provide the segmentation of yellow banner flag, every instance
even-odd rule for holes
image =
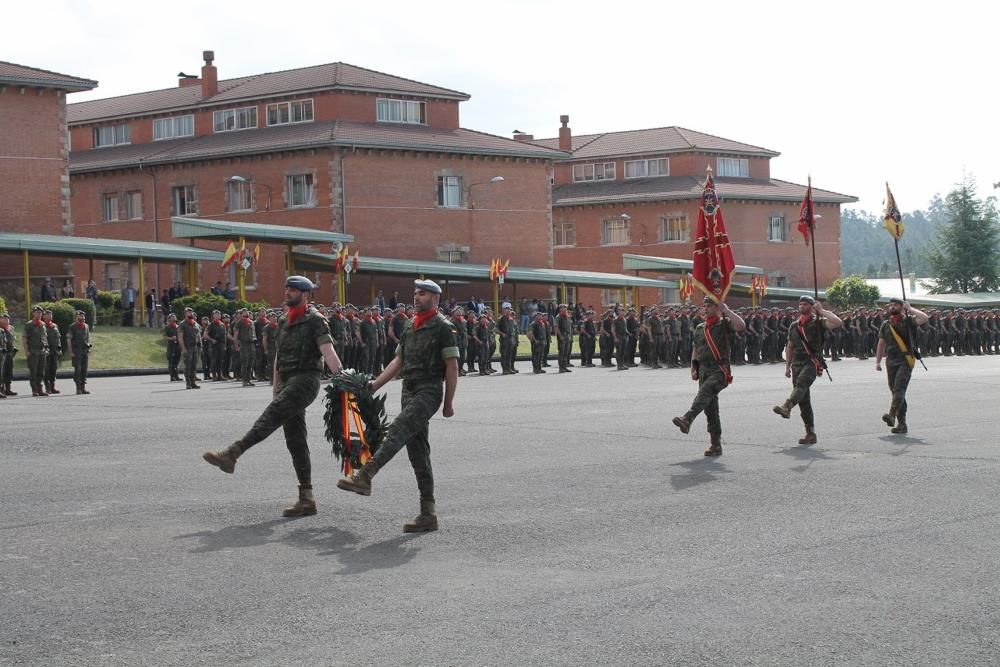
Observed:
[[[888,232],[898,241],[903,235],[905,227],[902,221],[902,217],[887,182],[886,185],[886,197],[884,214],[884,224]]]

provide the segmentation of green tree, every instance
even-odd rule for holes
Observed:
[[[860,307],[872,308],[880,297],[880,291],[877,286],[868,284],[861,276],[853,275],[836,279],[829,288],[825,290],[826,297],[834,306],[844,309]]]
[[[934,281],[933,293],[961,293],[994,291],[1000,286],[1000,229],[995,199],[990,197],[982,201],[975,196],[976,188],[974,179],[967,177],[943,201],[943,210],[947,220],[939,229],[935,241],[926,254],[931,270],[930,275]]]

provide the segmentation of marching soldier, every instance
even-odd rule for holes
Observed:
[[[813,410],[811,404],[810,387],[823,370],[822,345],[826,330],[842,327],[842,320],[834,313],[825,309],[810,296],[802,295],[799,300],[799,319],[789,328],[788,339],[785,350],[786,367],[785,376],[792,379],[793,391],[784,403],[773,408],[775,413],[786,419],[790,418],[790,411],[795,405],[799,406],[806,433],[804,437],[799,440],[799,444],[815,444],[817,440]]]
[[[51,310],[45,310],[43,314],[43,320],[45,324],[48,348],[48,354],[46,358],[45,369],[45,383],[46,389],[49,394],[60,394],[61,392],[55,387],[55,383],[59,364],[62,354],[61,336],[58,327],[53,320],[53,314]]]
[[[451,315],[451,320],[455,326],[457,343],[459,351],[458,364],[460,377],[466,375],[465,365],[467,356],[468,344],[468,332],[462,307],[456,306]],[[395,334],[394,329],[390,328],[389,333],[393,338],[392,349],[393,357],[395,354],[395,350],[402,332]],[[403,304],[398,304],[397,313],[404,313]],[[393,317],[393,325],[397,318]],[[405,321],[405,313],[403,318]]]
[[[90,330],[85,318],[85,312],[81,310],[76,311],[77,320],[68,330],[68,343],[72,362],[74,369],[74,379],[76,386],[76,395],[91,394],[86,388],[89,360],[89,352],[91,348]]]
[[[650,345],[650,352],[649,356],[651,369],[657,369],[662,368],[660,360],[663,353],[664,343],[664,330],[663,323],[660,317],[658,308],[654,306],[651,310],[647,323],[647,328]]]
[[[167,324],[164,330],[164,335],[167,341],[167,357],[170,382],[182,380],[179,375],[180,347],[178,343],[179,330],[176,314],[170,313],[167,318]]]
[[[876,371],[882,371],[881,362],[885,356],[888,382],[892,396],[890,411],[881,417],[894,434],[906,434],[908,430],[906,421],[907,409],[906,392],[917,353],[911,336],[912,328],[910,324],[921,325],[929,321],[926,314],[912,307],[904,300],[892,297],[888,305],[889,317],[881,326],[876,353]]]
[[[403,525],[404,532],[422,532],[438,530],[438,522],[435,510],[434,483],[430,459],[429,421],[443,403],[442,415],[447,419],[454,415],[453,400],[458,383],[457,348],[454,326],[437,313],[441,290],[432,280],[417,280],[414,284],[414,303],[417,308],[417,316],[405,330],[395,358],[371,385],[374,392],[398,375],[403,377],[401,412],[390,426],[386,438],[370,460],[350,477],[338,481],[339,488],[367,496],[371,494],[371,482],[374,475],[405,446],[416,476],[420,499],[420,514],[413,520]]]
[[[48,396],[44,389],[46,359],[48,351],[48,338],[45,324],[42,320],[43,310],[40,306],[35,306],[32,313],[33,317],[25,325],[23,339],[24,345],[27,352],[27,361],[33,397],[44,397]]]
[[[721,426],[718,395],[733,381],[729,364],[731,353],[730,346],[736,332],[743,330],[745,326],[744,320],[724,303],[719,304],[705,296],[706,320],[697,326],[692,337],[691,378],[699,383],[699,390],[689,410],[682,417],[675,417],[672,421],[684,434],[688,434],[692,422],[701,412],[705,413],[710,441],[710,446],[703,455],[713,457],[722,455]]]
[[[184,362],[186,389],[197,389],[201,388],[196,382],[196,369],[198,357],[202,346],[202,330],[195,317],[193,310],[189,307],[184,311],[185,317],[178,329],[179,333],[177,339]]]
[[[628,342],[628,326],[623,312],[619,312],[613,322],[612,327],[612,332],[615,348],[615,355],[617,363],[617,370],[620,371],[630,369],[626,362],[626,357]]]
[[[305,411],[319,393],[323,362],[334,375],[341,369],[341,363],[337,356],[327,319],[307,302],[315,287],[307,277],[291,276],[285,281],[285,295],[288,312],[280,319],[276,342],[276,356],[273,370],[275,380],[271,402],[244,436],[222,451],[204,453],[203,459],[226,473],[233,473],[238,459],[248,450],[278,429],[283,428],[288,450],[291,455],[299,486],[298,502],[282,511],[284,517],[299,517],[317,514],[311,479],[311,463],[307,441]]]
[[[199,354],[202,366],[202,377],[205,382],[213,379],[212,371],[214,363],[214,343],[208,335],[210,324],[209,317],[203,316],[200,321],[200,347]],[[184,362],[184,354],[182,350],[181,355],[181,361]],[[184,324],[182,320],[180,324]]]

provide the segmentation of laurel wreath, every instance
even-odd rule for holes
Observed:
[[[376,396],[370,387],[371,376],[352,369],[345,369],[336,374],[326,388],[325,437],[331,444],[333,456],[340,460],[343,473],[347,475],[359,468],[373,455],[384,440],[388,426],[385,407],[386,395]],[[362,427],[359,432],[356,414]],[[347,404],[345,415],[345,395]]]

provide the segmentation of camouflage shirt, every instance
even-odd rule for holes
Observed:
[[[709,331],[711,337],[716,346],[723,364],[729,364],[731,342],[735,332],[731,319],[722,318],[718,322],[714,323]],[[702,322],[696,327],[692,339],[694,357],[700,364],[718,366],[720,362],[715,357],[708,343],[705,333],[707,323]]]
[[[279,319],[276,346],[276,365],[282,376],[297,372],[321,372],[323,362],[320,347],[323,343],[334,344],[327,319],[310,305],[304,314],[297,319],[294,324],[289,325],[287,313]]]
[[[424,322],[418,329],[414,330],[412,321],[408,321],[395,354],[402,360],[401,376],[405,383],[425,383],[440,382],[444,379],[445,361],[450,358],[458,358],[459,353],[454,325],[439,314]]]

